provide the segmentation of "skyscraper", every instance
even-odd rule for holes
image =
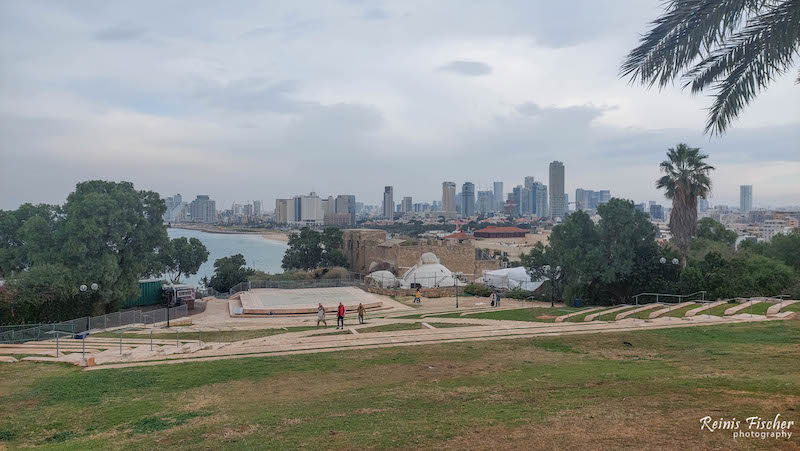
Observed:
[[[752,185],[740,185],[740,210],[742,213],[746,213],[752,210]]]
[[[478,214],[485,214],[489,212],[494,210],[493,205],[494,199],[494,195],[492,191],[478,191],[477,196],[476,209]]]
[[[207,223],[216,223],[216,214],[215,201],[210,199],[209,195],[197,195],[196,199],[189,204],[189,209],[191,220],[192,222]]]
[[[349,216],[349,226],[355,225],[356,219],[356,203],[354,195],[338,195],[335,202],[335,214],[338,215],[345,215],[345,214]]]
[[[559,218],[564,219],[566,216],[566,210],[565,205],[566,201],[564,188],[565,186],[565,169],[563,163],[558,161],[552,161],[549,166],[549,182],[550,204],[550,216],[554,218]]]
[[[548,201],[548,197],[547,186],[538,182],[534,182],[535,196],[535,214],[539,217],[549,217]]]
[[[494,205],[493,207],[494,211],[502,211],[503,209],[504,203],[503,182],[493,182]]]
[[[475,210],[475,197],[474,184],[471,182],[465,182],[462,186],[462,215],[465,217],[469,217],[474,216]]]
[[[408,214],[413,213],[413,206],[412,197],[408,196],[404,196],[402,200],[401,205],[401,212],[405,214]]]
[[[453,182],[444,181],[442,185],[442,198],[441,209],[445,214],[445,216],[455,216],[455,212],[457,211],[456,204],[456,192],[455,194],[456,184]]]
[[[255,200],[253,203],[253,212],[254,216],[261,216],[261,212],[262,202],[259,200]]]
[[[394,212],[395,206],[393,199],[393,186],[385,186],[383,197],[383,218],[390,220],[393,220],[394,216]]]

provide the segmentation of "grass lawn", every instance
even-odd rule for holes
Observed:
[[[597,313],[601,313],[601,310],[595,310],[593,311],[587,312],[567,318],[564,322],[584,322],[585,317],[591,314]]]
[[[739,418],[755,415],[798,421],[800,382],[800,320],[525,339],[472,342],[202,362],[86,372],[72,366],[23,362],[0,365],[0,448],[40,447],[46,449],[315,449],[414,448],[461,449],[551,449],[561,444],[570,449],[798,449],[798,436],[786,441],[732,438],[730,430],[701,431],[697,424],[703,416]]]
[[[697,308],[702,307],[702,304],[694,304],[685,306],[667,313],[660,317],[675,317],[680,318],[684,317],[687,312]]]
[[[752,314],[762,315],[766,315],[768,308],[776,304],[773,302],[762,302],[752,305]],[[739,313],[751,313],[750,306]]]
[[[631,307],[620,310],[610,313],[600,315],[593,320],[595,321],[615,321],[617,315],[634,309],[640,306],[631,306]]]
[[[699,313],[702,315],[705,314],[705,315],[724,316],[724,312],[728,309],[740,305],[737,303],[725,303]]]
[[[786,311],[793,312],[800,312],[800,302],[798,302],[785,307],[780,311],[783,312],[788,312]]]
[[[423,328],[420,322],[416,322],[414,323],[395,323],[356,329],[360,333],[383,332],[392,331],[417,330]]]
[[[196,340],[198,338],[205,342],[231,342],[282,334],[284,333],[318,329],[314,326],[299,326],[297,327],[260,329],[227,331],[204,331],[199,333],[194,331],[179,332],[178,339]],[[162,339],[175,340],[175,332],[154,332],[152,335],[153,339]],[[111,338],[119,339],[120,335],[112,332],[103,332],[101,333],[91,334],[90,337]],[[122,338],[138,338],[149,339],[151,334],[123,333]]]
[[[527,308],[508,310],[491,311],[485,312],[467,314],[463,316],[459,313],[455,313],[440,315],[432,315],[428,318],[440,317],[438,318],[458,318],[481,319],[523,321],[546,322],[554,322],[555,317],[580,310],[581,308],[564,307],[556,308],[534,307],[536,308]],[[552,316],[553,318],[538,319],[541,316]]]
[[[649,319],[649,315],[654,312],[664,308],[668,307],[668,305],[663,305],[663,304],[658,306],[650,308],[646,310],[627,316],[626,318]]]

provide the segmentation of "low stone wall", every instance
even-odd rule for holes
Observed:
[[[408,289],[396,288],[392,289],[388,288],[370,287],[363,288],[368,292],[381,295],[390,296],[414,296],[417,291],[414,289]],[[424,288],[419,290],[422,298],[435,298],[455,296],[456,288],[452,287]],[[458,292],[462,295],[464,294],[463,287],[458,287]]]

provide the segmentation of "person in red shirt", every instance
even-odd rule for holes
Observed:
[[[344,329],[344,322],[345,310],[346,312],[344,305],[340,302],[337,309],[337,329],[342,328],[340,329]]]

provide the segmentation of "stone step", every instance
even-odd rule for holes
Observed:
[[[688,311],[685,315],[685,317],[692,317],[702,312],[723,304],[728,302],[724,300],[723,300],[713,302],[704,304],[697,308]]]
[[[768,316],[777,315],[783,308],[798,302],[800,301],[794,300],[784,300],[786,301],[781,301],[774,305],[768,308],[767,312],[766,312]]]
[[[631,315],[644,311],[661,306],[664,304],[657,303],[653,303],[655,304],[650,304],[631,310],[618,314],[615,318],[617,321],[625,318]]]
[[[607,308],[605,307],[592,307],[594,308],[590,308],[581,310],[564,315],[560,316],[555,319],[555,322],[562,322],[568,318],[575,316],[576,316],[590,312],[600,310],[604,310]]]
[[[686,306],[696,304],[692,301],[688,301],[690,302],[685,302],[676,304],[666,308],[661,309],[651,313],[648,318],[653,319],[658,317],[669,312],[682,308]]]
[[[726,309],[724,313],[725,316],[732,315],[753,305],[763,301],[757,300],[751,300],[730,308]]]

